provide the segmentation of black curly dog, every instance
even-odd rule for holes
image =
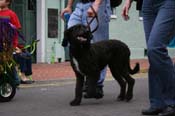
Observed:
[[[120,86],[121,87],[119,97],[118,95],[118,100],[124,100],[128,101],[132,99],[133,95],[133,89],[135,82],[135,81],[130,75],[130,74],[134,74],[138,72],[140,69],[139,64],[138,62],[133,70],[130,67],[130,51],[127,45],[122,42],[118,40],[110,40],[102,41],[95,43],[91,44],[90,42],[92,38],[93,37],[91,32],[88,27],[80,24],[79,24],[67,29],[64,33],[65,44],[64,42],[63,45],[66,46],[66,40],[70,45],[70,57],[71,65],[75,73],[76,77],[76,81],[75,98],[73,101],[71,101],[70,105],[75,106],[80,105],[82,97],[82,88],[84,83],[84,79],[86,76],[88,88],[86,97],[90,98],[94,98],[98,99],[99,97],[96,93],[96,85],[98,80],[100,76],[100,71],[105,68],[104,67],[108,65],[113,76]],[[127,91],[126,93],[126,86],[128,86]]]

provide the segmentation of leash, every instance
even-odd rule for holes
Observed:
[[[92,4],[90,7],[95,15],[90,21],[89,23],[88,21],[88,17],[86,18],[87,26],[91,32],[92,33],[93,33],[98,29],[99,25],[99,21],[97,13],[96,14],[94,7],[93,9]],[[91,31],[90,24],[91,26],[91,24],[96,18],[97,24],[94,30]]]

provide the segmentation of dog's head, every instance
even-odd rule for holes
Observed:
[[[82,46],[80,47],[86,46],[86,47],[90,45],[90,42],[93,37],[93,36],[90,30],[87,26],[80,24],[76,24],[78,25],[73,26],[70,28],[66,30],[65,30],[64,34],[64,38],[63,42],[66,42],[70,44],[70,46],[75,46],[77,47]],[[64,47],[68,45],[64,44],[63,47],[64,45]]]

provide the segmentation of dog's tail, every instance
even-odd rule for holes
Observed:
[[[137,62],[134,68],[135,69],[131,69],[130,65],[129,67],[129,73],[133,75],[134,74],[140,71],[140,64],[138,63]]]

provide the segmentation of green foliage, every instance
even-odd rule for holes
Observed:
[[[0,76],[2,74],[6,74],[8,70],[8,74],[10,70],[10,72],[12,72],[12,68],[14,68],[16,64],[16,63],[13,58],[13,51],[14,51],[12,47],[9,47],[5,44],[7,44],[4,40],[3,45],[3,49],[0,53]]]

